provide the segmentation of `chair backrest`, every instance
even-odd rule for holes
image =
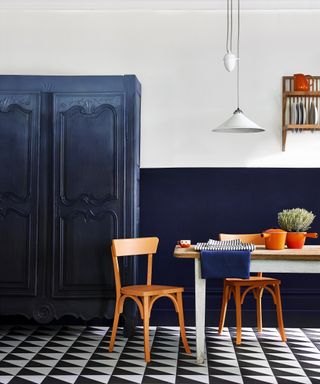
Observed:
[[[156,253],[159,241],[158,237],[146,237],[144,238],[136,238],[116,239],[112,240],[112,247],[113,253],[111,254],[115,257],[124,256],[143,255]]]
[[[264,245],[265,243],[265,239],[261,237],[261,235],[260,233],[254,234],[230,234],[220,233],[219,236],[220,240],[231,240],[240,239],[242,242],[247,243],[251,243],[257,245]]]
[[[123,256],[133,256],[148,255],[147,278],[147,285],[151,285],[152,275],[152,257],[157,251],[159,240],[157,237],[146,237],[144,238],[135,238],[117,239],[113,239],[111,247],[114,270],[115,279],[116,287],[116,292],[118,296],[120,294],[121,284],[119,266],[117,258]]]

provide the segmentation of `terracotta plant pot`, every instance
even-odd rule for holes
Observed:
[[[260,235],[265,239],[265,245],[267,249],[276,250],[281,250],[285,248],[285,247],[287,232],[282,230],[283,229],[269,229],[265,231]]]
[[[305,244],[305,240],[307,237],[312,238],[318,238],[318,234],[317,233],[297,232],[288,232],[287,235],[286,243],[288,248],[299,249],[303,248],[304,244]]]

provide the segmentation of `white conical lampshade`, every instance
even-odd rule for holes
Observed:
[[[243,112],[238,108],[229,119],[215,129],[212,129],[212,132],[231,133],[254,133],[261,132],[265,131],[265,130],[245,116]]]

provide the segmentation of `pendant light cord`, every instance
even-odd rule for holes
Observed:
[[[230,50],[232,53],[233,36],[233,0],[230,0]]]
[[[240,0],[238,0],[237,19],[237,53],[236,51],[237,61],[236,79],[237,87],[237,110],[241,111],[240,110]],[[227,0],[227,27],[226,50],[228,52],[232,52],[233,32],[233,0]]]
[[[229,1],[231,0],[227,0],[227,24],[226,22],[227,26],[226,42],[226,52],[228,52],[229,48]]]
[[[237,35],[237,110],[240,110],[240,0],[238,0],[238,16]]]
[[[226,46],[226,50],[227,52],[231,52],[232,50],[233,30],[233,0],[227,0],[227,31]]]

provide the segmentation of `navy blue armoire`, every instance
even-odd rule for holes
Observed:
[[[14,76],[0,76],[0,311],[0,315],[23,315],[42,323],[47,323],[64,315],[70,315],[87,320],[93,318],[109,318],[113,317],[114,295],[114,283],[110,247],[112,238],[130,237],[138,235],[139,215],[139,157],[140,135],[140,84],[135,76]],[[122,266],[122,278],[126,284],[135,283],[135,266],[129,258]]]

